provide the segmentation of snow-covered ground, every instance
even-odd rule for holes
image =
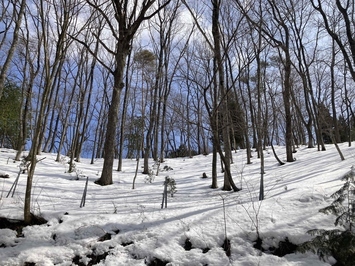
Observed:
[[[255,153],[252,165],[246,165],[245,150],[234,153],[233,175],[236,185],[243,188],[240,192],[227,192],[220,189],[211,190],[211,163],[212,155],[187,158],[168,159],[161,165],[159,174],[152,183],[145,182],[146,176],[138,173],[136,188],[132,189],[136,160],[124,160],[122,172],[114,172],[114,185],[102,187],[94,184],[101,172],[103,160],[97,160],[92,166],[86,158],[76,165],[77,173],[82,176],[77,181],[75,173],[67,174],[68,166],[63,158],[63,163],[55,162],[55,154],[42,154],[39,158],[47,157],[38,163],[33,184],[32,209],[36,215],[43,216],[49,223],[42,225],[29,226],[23,229],[23,237],[17,237],[15,231],[8,229],[0,229],[0,265],[76,265],[91,265],[95,263],[92,255],[102,255],[99,265],[158,265],[158,259],[170,265],[189,266],[258,265],[289,266],[332,265],[335,261],[331,257],[325,263],[312,253],[295,253],[280,257],[259,251],[253,247],[258,230],[263,241],[263,248],[275,247],[287,237],[292,243],[299,244],[312,238],[306,232],[310,229],[320,228],[329,229],[334,227],[334,216],[321,214],[317,211],[333,202],[330,195],[342,185],[341,177],[350,170],[355,161],[355,148],[340,144],[346,160],[342,162],[334,146],[327,146],[327,151],[319,151],[301,146],[295,154],[296,162],[279,166],[270,149],[265,152],[265,201],[258,202],[260,164]],[[0,180],[0,216],[15,219],[22,219],[26,174],[21,174],[14,197],[5,198],[19,172],[19,162],[14,162],[15,151],[0,149],[0,174],[8,174],[10,178]],[[177,191],[174,197],[168,197],[168,208],[161,209],[163,185],[166,176],[175,179]],[[231,257],[227,256],[222,246],[225,238],[225,224],[227,236],[231,245]],[[80,208],[86,175],[89,179],[85,207]],[[283,147],[277,147],[278,156],[285,158],[285,152]],[[219,172],[219,187],[223,185],[223,174]],[[169,166],[173,170],[163,171],[164,166]],[[204,171],[209,178],[201,179]],[[193,248],[186,251],[188,244]]]

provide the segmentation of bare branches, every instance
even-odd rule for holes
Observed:
[[[189,4],[186,3],[186,0],[182,0],[182,2],[188,10],[192,17],[194,21],[194,25],[198,28],[200,32],[203,36],[210,49],[213,50],[213,46],[214,47],[209,37],[208,37],[206,32],[202,29],[201,25],[198,20],[198,18],[195,13],[191,8]]]
[[[327,14],[320,0],[314,1],[316,0],[311,0],[311,3],[315,10],[317,10],[321,16],[323,20],[325,29],[334,41],[336,42],[340,49],[348,66],[353,80],[355,81],[355,71],[354,67],[355,63],[355,39],[353,38],[354,32],[354,25],[351,25],[351,22],[349,12],[351,13],[355,11],[350,12],[350,8],[348,3],[345,8],[341,4],[339,0],[336,0],[336,4],[337,8],[342,15],[345,22],[345,26],[347,41],[350,47],[350,56],[347,50],[347,43],[341,39],[340,34],[336,32],[332,28],[330,24],[330,18]],[[351,62],[351,56],[353,62]]]
[[[85,47],[85,48],[100,64],[108,71],[112,74],[114,73],[111,66],[110,66],[103,60],[98,56],[97,50],[92,50],[90,46],[90,44],[88,44],[85,42],[72,35],[70,35],[70,37]],[[98,37],[100,36],[96,34],[93,35],[97,38],[98,38],[97,40],[101,45],[105,45]],[[114,55],[114,52],[107,48],[107,51],[111,52],[109,53],[113,55]]]
[[[117,31],[114,26],[113,23],[112,17],[109,17],[109,14],[112,14],[112,12],[110,12],[110,0],[105,1],[104,3],[98,4],[88,0],[85,1],[94,9],[92,10],[99,13],[99,15],[103,17],[109,28],[112,35],[116,40],[116,42],[119,38],[118,34],[117,36]],[[118,15],[121,11],[121,9],[115,9],[115,14],[116,20]],[[93,23],[95,18],[91,17],[91,21],[89,22]],[[94,16],[94,12],[93,11],[93,14]]]

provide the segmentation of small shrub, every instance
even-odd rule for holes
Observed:
[[[83,172],[82,170],[78,169],[77,165],[74,163],[73,164],[72,162],[71,171],[68,170],[67,172],[71,174],[74,173],[75,175],[75,179],[73,180],[79,180],[81,178],[85,178],[86,176]],[[70,162],[67,163],[70,165]]]
[[[23,173],[21,174],[25,174],[28,170],[30,165],[31,164],[30,159],[29,157],[22,157],[22,158],[21,162],[19,166],[20,170]]]
[[[341,265],[348,266],[352,265],[355,260],[355,227],[354,229],[355,221],[355,169],[353,166],[350,172],[345,175],[341,180],[345,181],[343,186],[331,196],[334,200],[331,205],[321,209],[319,211],[325,214],[332,214],[336,216],[335,222],[335,226],[342,226],[344,230],[338,229],[329,230],[317,229],[308,231],[309,235],[316,236],[310,241],[306,242],[300,246],[300,251],[303,252],[310,250],[318,255],[320,259],[324,260],[329,256],[333,256],[337,261],[337,265]]]
[[[174,169],[169,166],[165,165],[163,168],[163,171],[170,171]]]
[[[177,191],[176,188],[176,183],[174,179],[169,177],[167,177],[165,182],[164,180],[164,185],[167,185],[167,190],[169,194],[170,194],[172,198],[173,196]]]
[[[153,183],[155,178],[155,173],[153,169],[151,168],[149,168],[148,171],[148,175],[145,176],[144,181],[146,183]]]

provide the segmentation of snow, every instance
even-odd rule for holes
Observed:
[[[89,265],[93,254],[106,256],[96,265],[146,265],[156,258],[166,262],[169,266],[228,265],[248,266],[259,265],[304,266],[330,265],[335,262],[333,257],[324,262],[311,252],[289,254],[281,258],[253,248],[259,230],[264,249],[275,247],[287,237],[293,244],[300,244],[312,238],[306,231],[317,228],[334,229],[334,216],[321,214],[317,211],[331,203],[330,195],[342,185],[341,177],[351,169],[355,154],[355,150],[344,143],[339,146],[347,159],[342,162],[334,146],[327,146],[327,152],[301,146],[295,154],[297,161],[279,166],[271,151],[265,150],[265,201],[258,201],[260,165],[255,153],[250,165],[246,165],[246,156],[243,150],[234,153],[232,169],[235,184],[243,189],[239,192],[227,192],[220,189],[211,189],[211,155],[188,158],[167,159],[160,166],[160,171],[151,184],[145,182],[145,175],[138,173],[135,189],[131,189],[137,161],[126,159],[123,163],[123,172],[114,171],[114,185],[102,187],[93,183],[100,176],[103,160],[99,159],[92,165],[87,158],[76,163],[76,173],[67,174],[68,166],[64,156],[62,162],[55,162],[56,154],[42,154],[38,159],[45,158],[37,164],[33,185],[32,211],[46,219],[48,224],[29,226],[23,229],[23,237],[17,237],[15,231],[8,229],[0,229],[0,265],[23,265],[27,262],[37,265],[72,265],[75,257],[83,265]],[[14,162],[15,150],[0,149],[0,173],[7,173],[11,178],[0,180],[0,217],[22,220],[26,174],[21,174],[14,197],[5,198],[19,172],[19,162]],[[177,193],[168,198],[168,208],[161,209],[163,185],[166,175],[176,180]],[[225,237],[225,224],[228,238],[231,244],[231,257],[227,256],[222,247]],[[80,208],[86,177],[89,179],[85,206]],[[284,147],[275,147],[280,158],[285,157]],[[223,173],[218,173],[219,187],[223,186]],[[192,250],[185,250],[184,246],[189,240]],[[173,170],[163,171],[163,166],[169,166]],[[201,178],[204,171],[209,178]],[[106,235],[111,239],[99,239]]]

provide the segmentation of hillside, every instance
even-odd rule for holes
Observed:
[[[92,166],[86,158],[76,165],[79,181],[75,173],[66,173],[68,167],[63,156],[63,163],[55,162],[55,154],[43,154],[38,158],[46,158],[38,163],[33,186],[33,209],[36,215],[44,217],[48,222],[44,224],[25,227],[20,235],[9,229],[0,229],[0,265],[100,265],[169,265],[190,266],[207,265],[211,266],[232,265],[288,265],[292,266],[329,265],[336,263],[331,257],[327,262],[320,261],[313,253],[295,253],[280,257],[253,248],[257,228],[263,241],[262,246],[265,250],[276,248],[287,237],[293,244],[299,244],[311,238],[306,232],[315,228],[334,228],[334,217],[317,212],[332,202],[330,195],[342,185],[341,178],[354,163],[355,149],[342,143],[341,148],[346,160],[342,162],[334,146],[327,146],[327,151],[319,151],[301,146],[295,155],[296,161],[279,167],[270,150],[265,152],[265,201],[258,202],[259,162],[255,154],[252,165],[246,165],[245,150],[234,153],[233,175],[236,185],[243,188],[240,192],[225,192],[220,189],[210,190],[211,155],[188,158],[167,159],[160,167],[160,172],[151,183],[145,182],[146,176],[138,174],[136,188],[131,189],[136,165],[136,160],[124,160],[122,172],[114,172],[114,185],[103,187],[94,184],[100,173],[103,161],[99,159]],[[2,149],[0,153],[0,173],[7,174],[11,177],[0,179],[0,216],[13,219],[22,219],[26,175],[21,173],[18,185],[13,197],[6,197],[19,171],[19,163],[12,160],[15,155],[15,151]],[[175,179],[177,192],[168,199],[168,208],[161,209],[163,185],[166,176]],[[225,223],[232,254],[227,256],[222,246],[225,238]],[[85,207],[79,208],[87,176],[89,180]],[[276,147],[279,157],[284,158],[284,147]],[[219,186],[222,187],[223,174],[219,173]],[[223,200],[225,204],[226,217],[224,221]],[[204,171],[209,178],[201,178]],[[164,166],[171,169],[165,172]]]

